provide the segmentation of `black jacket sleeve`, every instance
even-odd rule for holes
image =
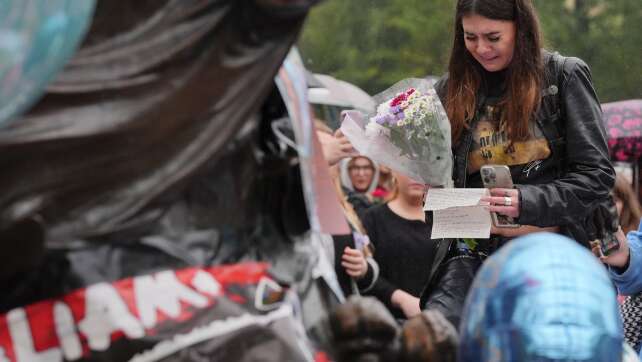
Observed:
[[[391,304],[391,297],[393,293],[398,287],[380,275],[366,294],[377,298],[389,308],[392,309],[396,308]],[[365,213],[362,217],[362,222],[375,248],[375,258],[377,254],[377,243],[378,237],[376,232],[375,221],[371,213]]]
[[[614,185],[615,173],[610,161],[600,105],[592,84],[590,70],[584,62],[576,58],[568,58],[564,67],[564,80],[560,89],[561,116],[558,122],[563,122],[565,131],[566,143],[565,167],[566,171],[561,177],[549,183],[534,185],[516,185],[520,191],[520,212],[519,223],[544,227],[569,224],[585,218],[598,204],[606,199]]]
[[[477,255],[471,252],[459,250],[454,244],[447,256],[440,264],[434,275],[432,275],[429,282],[426,286],[420,297],[420,306],[422,310],[427,309],[434,309],[440,311],[449,322],[458,328],[465,303],[467,293],[474,279],[477,270],[481,264],[481,258]]]

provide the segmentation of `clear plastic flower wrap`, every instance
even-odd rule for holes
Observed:
[[[374,97],[379,105],[375,114],[367,117],[356,111],[344,112],[345,117],[341,127],[342,131],[360,153],[413,179],[432,186],[450,187],[452,183],[452,158],[450,124],[445,111],[429,80],[412,78],[400,81],[387,90]]]

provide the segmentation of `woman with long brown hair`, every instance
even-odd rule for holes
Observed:
[[[545,228],[560,231],[587,245],[592,236],[585,227],[594,209],[607,200],[614,183],[614,171],[609,159],[600,106],[593,88],[588,66],[579,58],[568,58],[543,50],[537,15],[531,0],[458,0],[456,9],[455,36],[449,66],[449,73],[435,86],[451,121],[455,162],[454,177],[456,187],[483,187],[480,166],[491,164],[509,166],[516,188],[491,188],[490,211],[512,217],[522,226],[518,228],[493,228],[494,240],[501,244],[508,238]]]

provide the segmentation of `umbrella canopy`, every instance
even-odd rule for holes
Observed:
[[[310,102],[314,104],[327,104],[352,109],[356,109],[369,114],[374,112],[376,104],[370,95],[358,87],[350,83],[340,80],[328,75],[320,74],[314,74],[313,77],[321,86],[314,86],[315,82],[310,84],[311,87],[308,94]]]
[[[602,104],[605,125],[608,136],[608,143],[612,158],[617,161],[638,161],[642,156],[642,99],[636,99]]]

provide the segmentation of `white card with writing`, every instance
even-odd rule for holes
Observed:
[[[481,198],[485,196],[490,196],[488,190],[483,188],[475,189],[441,189],[431,188],[428,191],[424,208],[427,211],[433,211],[433,223],[431,237],[433,239],[446,238],[490,238],[491,221],[490,212],[486,209],[487,203],[482,202]]]

